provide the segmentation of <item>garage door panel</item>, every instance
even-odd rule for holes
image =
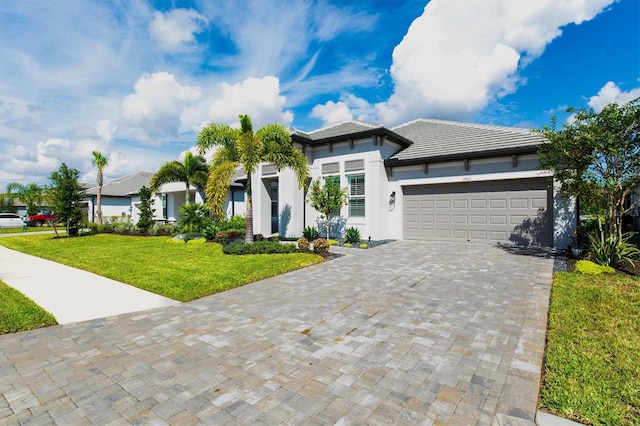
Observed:
[[[495,199],[490,199],[489,202],[489,208],[492,209],[505,209],[507,206],[507,200],[504,198],[497,198]]]
[[[403,187],[404,205],[405,239],[472,241],[493,243],[498,242],[508,242],[523,245],[551,245],[551,221],[548,210],[550,202],[550,181],[544,178],[513,181],[462,183]]]
[[[487,222],[487,217],[484,215],[471,215],[470,218],[470,223],[473,224],[477,225],[478,224],[486,224]]]

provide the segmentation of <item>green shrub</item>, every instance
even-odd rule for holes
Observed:
[[[201,237],[196,237],[185,242],[188,244],[202,244],[206,243],[207,240],[205,238]]]
[[[257,241],[251,244],[247,244],[243,241],[237,240],[228,243],[223,246],[223,252],[227,254],[234,255],[259,254],[272,254],[293,253],[296,247],[292,244],[282,244],[278,242],[268,241]]]
[[[304,229],[302,234],[304,238],[305,238],[309,241],[315,241],[316,239],[320,237],[319,233],[317,228],[313,226],[309,226],[305,228]]]
[[[359,243],[361,239],[361,235],[359,230],[355,227],[351,227],[345,230],[344,241],[347,243],[355,244]]]
[[[214,241],[216,242],[224,245],[234,240],[241,239],[244,235],[240,233],[235,231],[221,231],[216,234]]]
[[[333,239],[331,239],[327,240],[327,241],[329,245],[329,246],[338,245],[338,241]]]
[[[575,266],[575,270],[583,274],[594,275],[598,275],[604,273],[608,274],[615,273],[615,269],[609,266],[599,265],[590,261],[586,260],[578,260]]]
[[[318,238],[313,241],[313,250],[314,252],[319,254],[323,253],[327,253],[329,250],[329,243],[323,238]]]
[[[368,245],[366,243],[363,243],[358,246],[362,249],[364,249],[368,248]]]
[[[203,231],[202,234],[207,240],[214,240],[216,235],[220,230],[219,225],[215,223],[208,225]]]
[[[242,229],[246,229],[246,221],[245,217],[237,215],[235,215],[230,219],[220,224],[221,226],[221,230],[226,230],[235,229],[233,230]]]
[[[310,247],[310,243],[309,242],[306,238],[302,237],[297,240],[297,246],[300,250],[307,251],[308,251]]]
[[[350,243],[344,243],[343,246],[346,247],[352,247],[352,244]]]
[[[174,224],[160,224],[155,226],[150,230],[149,235],[156,235],[160,236],[169,235],[173,235],[177,233],[177,226]]]

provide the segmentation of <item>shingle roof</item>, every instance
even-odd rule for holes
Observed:
[[[390,129],[394,132],[414,142],[414,144],[392,156],[391,159],[400,161],[405,160],[425,159],[495,151],[520,150],[528,148],[533,149],[544,141],[544,138],[528,129],[487,125],[430,119],[418,119]]]
[[[383,128],[382,124],[366,122],[358,120],[351,120],[317,130],[304,134],[314,140],[324,139],[338,136],[352,134],[378,128]]]
[[[102,189],[102,195],[105,196],[123,196],[122,197],[138,193],[139,189],[143,186],[149,186],[150,181],[154,173],[146,172],[141,172],[129,175],[112,180],[104,183]],[[95,186],[87,190],[87,194],[94,195],[98,192]]]

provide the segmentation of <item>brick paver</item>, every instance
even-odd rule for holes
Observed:
[[[368,250],[340,249],[348,255],[328,262],[181,305],[4,336],[0,336],[0,423],[114,424],[226,424],[469,424],[532,425],[535,419],[553,261],[543,256],[519,255],[493,246],[399,241]]]

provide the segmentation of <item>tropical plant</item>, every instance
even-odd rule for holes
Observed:
[[[152,198],[152,192],[150,188],[143,186],[139,191],[140,200],[139,213],[139,219],[136,226],[142,233],[148,234],[151,229],[154,225],[155,221],[153,220],[155,209],[152,208],[154,201]]]
[[[615,269],[609,266],[600,265],[590,261],[586,260],[578,260],[575,265],[575,271],[584,274],[592,275],[609,274],[615,273]]]
[[[603,238],[601,233],[590,234],[590,247],[589,257],[592,261],[600,265],[609,266],[617,266],[625,262],[629,264],[633,267],[635,265],[634,261],[640,260],[640,249],[630,242],[634,235],[631,231],[619,238],[614,233]]]
[[[97,215],[97,222],[100,226],[103,223],[102,218],[102,211],[101,209],[102,205],[101,201],[103,182],[103,170],[108,164],[108,159],[102,155],[99,151],[92,151],[93,159],[93,165],[96,167],[97,171],[96,185],[97,185],[96,199],[97,209],[96,213]]]
[[[189,204],[191,199],[190,194],[190,189],[191,185],[195,186],[198,190],[204,190],[208,177],[208,167],[206,163],[206,159],[200,155],[193,155],[191,152],[187,151],[182,162],[176,160],[162,164],[158,170],[151,179],[150,184],[150,188],[154,193],[158,193],[162,185],[172,182],[184,182],[186,189],[186,203]]]
[[[320,237],[320,235],[316,227],[312,226],[307,226],[307,227],[303,229],[302,236],[308,240],[309,241],[313,241],[318,238]]]
[[[178,224],[181,232],[192,232],[194,233],[201,232],[208,226],[212,224],[212,221],[209,217],[209,213],[206,205],[199,203],[189,203],[180,207],[179,211],[181,218]]]
[[[47,198],[52,209],[57,213],[59,221],[64,222],[68,236],[73,236],[82,222],[82,208],[86,195],[85,191],[78,181],[80,172],[74,168],[70,168],[63,162],[49,177],[51,183],[47,190]]]
[[[35,183],[30,183],[25,185],[15,182],[7,184],[7,194],[13,194],[27,205],[27,215],[37,214],[44,199],[45,188]]]
[[[339,214],[340,210],[348,201],[348,195],[346,189],[341,188],[339,179],[335,177],[329,177],[324,180],[324,185],[320,179],[317,179],[312,182],[307,197],[308,201],[312,207],[320,213],[320,217],[326,219],[326,238],[329,239],[330,233],[331,217],[337,213]]]
[[[354,227],[349,227],[351,228],[346,229],[345,233],[344,240],[347,243],[355,244],[359,243],[361,239],[361,235],[359,230],[358,229]]]
[[[253,242],[253,234],[252,176],[262,162],[271,163],[279,171],[287,167],[293,169],[296,174],[299,188],[303,188],[308,178],[309,172],[308,163],[304,154],[293,146],[289,132],[282,124],[273,123],[263,126],[254,133],[251,120],[248,115],[240,115],[240,128],[236,129],[224,124],[212,123],[202,129],[198,136],[196,145],[201,154],[214,147],[218,148],[212,160],[209,178],[206,189],[207,202],[210,210],[216,220],[223,220],[225,216],[223,208],[230,186],[240,164],[247,176],[246,197],[246,231],[245,236],[247,244]]]

